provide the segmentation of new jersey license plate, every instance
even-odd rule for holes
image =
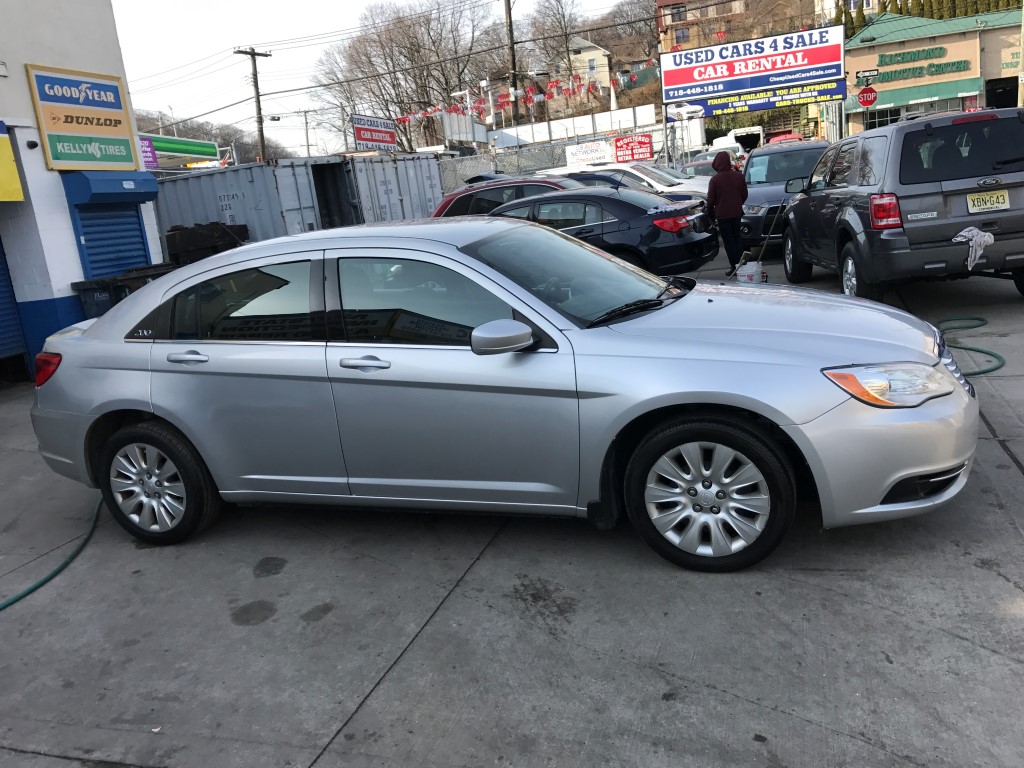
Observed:
[[[998,190],[989,192],[967,194],[967,204],[968,212],[972,214],[1009,209],[1010,205],[1008,190]]]

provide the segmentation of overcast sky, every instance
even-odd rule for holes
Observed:
[[[112,0],[132,101],[135,109],[171,111],[178,120],[197,115],[253,95],[247,78],[251,68],[249,57],[232,54],[233,48],[250,46],[273,53],[272,57],[258,59],[261,94],[309,85],[315,64],[324,48],[358,31],[358,17],[371,0],[343,0],[333,3],[316,0],[175,0],[172,11],[154,16],[152,6],[133,0]],[[281,115],[280,122],[265,122],[265,132],[298,155],[304,153],[303,115],[294,113],[317,106],[308,93],[263,96],[264,116]],[[248,130],[256,130],[252,101],[202,118],[214,122],[235,123]],[[311,128],[310,139],[314,153],[339,150],[341,141],[327,130]],[[580,0],[588,18],[609,11],[615,0]],[[534,0],[514,0],[513,19],[521,18],[530,11]],[[503,2],[494,0],[493,18],[503,18]]]

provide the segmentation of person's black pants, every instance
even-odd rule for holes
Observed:
[[[723,242],[729,263],[732,267],[736,267],[740,260],[742,252],[742,247],[740,241],[740,229],[741,217],[726,219],[718,219],[718,226],[721,238]]]

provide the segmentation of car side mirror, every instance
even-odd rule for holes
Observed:
[[[478,355],[486,355],[499,354],[519,351],[528,347],[534,343],[533,329],[521,321],[510,319],[498,319],[483,324],[473,329],[471,336],[471,350]]]
[[[785,189],[786,193],[799,193],[805,190],[806,180],[802,178],[794,178],[787,181]]]

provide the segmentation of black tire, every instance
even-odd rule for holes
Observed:
[[[193,446],[176,430],[162,422],[144,422],[118,430],[102,448],[98,474],[98,479],[105,502],[113,517],[127,532],[143,542],[158,545],[179,543],[209,526],[219,514],[222,504],[217,488],[204,463]],[[137,511],[138,522],[122,506],[122,502]],[[127,461],[117,458],[123,449],[129,454]],[[154,468],[150,475],[139,464]],[[147,519],[155,521],[149,525],[144,524]],[[133,475],[130,465],[136,468]]]
[[[1024,269],[1016,269],[1012,271],[1013,281],[1018,291],[1024,296]]]
[[[847,242],[841,252],[839,261],[841,286],[844,294],[877,301],[881,301],[884,292],[882,286],[867,282],[861,275],[855,247],[852,242]]]
[[[783,262],[785,277],[790,284],[798,284],[806,282],[812,277],[813,265],[807,262],[798,260],[795,245],[790,231],[787,227],[783,242]]]
[[[697,571],[722,572],[744,569],[762,560],[779,545],[793,521],[796,504],[795,480],[787,459],[769,437],[730,418],[685,418],[651,431],[636,448],[624,474],[625,508],[636,531],[654,551],[674,564]],[[732,553],[717,555],[712,552],[686,551],[690,534],[698,540],[697,550],[712,547],[716,532]],[[654,471],[655,465],[672,454],[675,466],[683,468],[675,480]],[[684,448],[692,453],[691,444],[705,444],[696,451],[703,468],[693,470],[683,455]],[[664,501],[653,502],[650,510],[644,493],[661,485],[668,489]],[[666,513],[657,517],[670,526],[663,535],[656,526],[651,515],[657,515],[659,503]],[[757,516],[755,505],[767,510],[763,520]],[[751,536],[750,542],[738,533],[741,528]],[[729,460],[729,449],[740,456]],[[716,476],[716,457],[722,473]],[[672,523],[672,514],[681,515]],[[752,532],[760,524],[760,534]]]

